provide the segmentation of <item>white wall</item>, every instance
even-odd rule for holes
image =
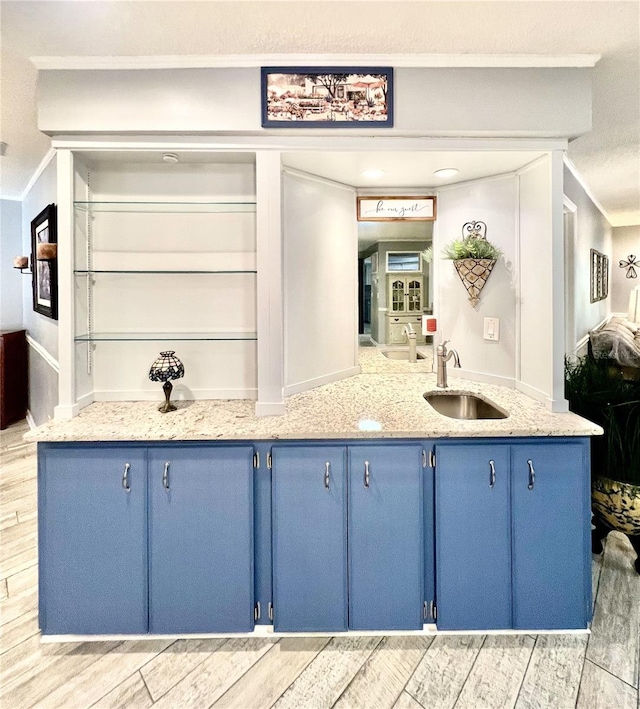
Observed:
[[[612,229],[612,248],[610,289],[611,311],[615,313],[627,313],[630,291],[640,283],[640,226],[628,226],[626,227],[616,227]],[[631,279],[626,277],[627,269],[620,268],[618,263],[622,260],[627,261],[631,254],[636,256],[637,265],[635,269],[638,277]]]
[[[564,194],[578,207],[575,214],[576,226],[575,261],[573,271],[574,281],[574,304],[576,337],[578,342],[607,317],[614,308],[612,304],[613,296],[611,286],[609,298],[595,303],[590,303],[590,248],[610,256],[610,274],[615,276],[614,272],[617,268],[617,263],[612,258],[611,240],[612,228],[571,172],[565,166],[564,171]]]
[[[46,133],[160,131],[191,132],[262,132],[260,104],[260,68],[216,68],[148,70],[45,70],[39,72],[37,95],[39,128]],[[591,70],[570,68],[396,68],[395,73],[395,127],[380,129],[386,135],[411,134],[428,135],[575,137],[591,129]],[[332,129],[331,134],[354,134],[350,129]]]
[[[18,201],[2,199],[0,203],[0,330],[18,330],[23,328],[23,314],[22,289],[23,281],[30,281],[30,277],[13,268],[13,258],[22,255],[29,255],[29,251],[23,251],[22,242],[22,203]]]
[[[40,425],[53,415],[53,410],[57,403],[58,383],[57,363],[58,351],[58,322],[33,311],[32,290],[31,280],[23,276],[22,281],[23,313],[24,326],[31,341],[29,351],[29,410],[36,425]],[[31,222],[48,204],[57,202],[56,169],[55,156],[39,177],[23,200],[22,211],[22,254],[31,254]]]
[[[553,342],[553,275],[551,266],[553,257],[552,240],[552,206],[550,157],[545,157],[538,160],[520,173],[518,182],[519,198],[519,258],[520,280],[519,287],[520,329],[519,362],[519,380],[532,395],[553,396],[553,372],[550,364],[554,361]]]
[[[283,179],[284,291],[285,387],[285,395],[300,391],[357,373],[357,235],[354,191],[286,172]]]
[[[438,319],[438,342],[444,339],[451,340],[450,346],[459,352],[463,373],[480,373],[491,376],[496,382],[513,383],[516,373],[516,305],[517,283],[516,233],[517,177],[512,174],[439,189],[438,194],[438,216],[434,230],[434,257],[435,279],[434,312]],[[443,248],[450,242],[461,237],[463,224],[476,220],[487,224],[487,240],[503,251],[481,294],[479,303],[474,309],[468,299],[468,294],[458,276],[452,261],[441,258]],[[500,318],[500,339],[497,343],[483,340],[484,316]]]

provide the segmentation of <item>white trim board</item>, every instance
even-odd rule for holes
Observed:
[[[59,366],[59,362],[39,343],[28,334],[26,334],[26,340],[29,346],[42,357],[45,361],[58,375],[60,371]]]
[[[282,172],[286,174],[313,182],[345,190],[355,194],[357,188],[342,182],[333,180],[325,177],[294,168],[283,165],[282,168]]]
[[[565,152],[563,159],[563,163],[571,173],[583,189],[591,201],[610,225],[613,226],[611,219],[603,207],[594,195],[575,165]]]
[[[164,640],[224,638],[250,638],[317,637],[365,637],[398,636],[403,637],[451,635],[556,635],[560,634],[591,635],[590,629],[540,630],[512,629],[490,630],[438,630],[435,624],[424,624],[422,630],[387,630],[365,631],[319,632],[275,632],[272,625],[260,625],[256,624],[254,632],[236,633],[213,633],[169,635],[163,634],[79,635],[41,635],[40,643],[123,641],[128,640],[152,639]]]
[[[20,201],[23,201],[29,193],[38,179],[58,152],[54,147],[50,147],[31,177],[21,194]]]
[[[302,392],[327,384],[357,375],[361,373],[361,366],[355,366],[337,372],[285,386],[284,391],[284,396],[290,396]]]
[[[595,66],[601,58],[601,54],[565,54],[555,55],[533,54],[475,54],[471,53],[447,54],[429,54],[425,53],[405,54],[390,53],[370,54],[304,54],[275,53],[267,54],[170,55],[148,56],[34,56],[29,59],[38,70],[127,70],[193,68],[240,68],[270,66],[375,66],[443,68],[590,68]]]

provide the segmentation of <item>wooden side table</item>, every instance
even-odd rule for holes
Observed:
[[[4,429],[10,424],[25,418],[27,410],[28,396],[28,367],[26,334],[24,329],[16,331],[0,331],[0,429]]]

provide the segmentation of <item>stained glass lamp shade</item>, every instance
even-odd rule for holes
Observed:
[[[165,394],[165,402],[159,409],[160,412],[165,413],[176,410],[176,406],[170,403],[170,395],[173,387],[170,381],[184,377],[184,365],[175,355],[174,351],[160,352],[160,356],[153,362],[149,372],[149,379],[152,381],[164,381],[163,390]]]

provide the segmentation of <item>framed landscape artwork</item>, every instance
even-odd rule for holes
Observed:
[[[55,204],[49,204],[31,223],[32,255],[33,310],[57,321],[57,260],[53,258],[42,258],[42,253],[46,256],[47,250],[43,245],[48,244],[57,244],[56,215],[56,208]]]
[[[393,69],[374,67],[262,67],[261,72],[261,92],[262,128],[312,128],[317,127],[352,128],[393,127]]]

